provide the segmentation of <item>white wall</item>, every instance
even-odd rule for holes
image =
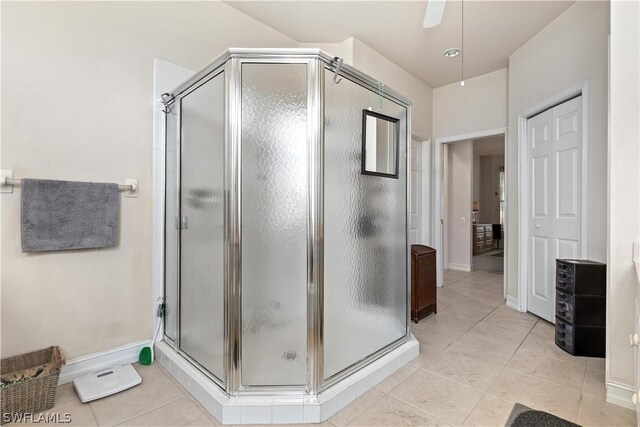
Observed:
[[[472,237],[471,232],[472,191],[473,163],[473,140],[456,143],[448,144],[448,210],[447,215],[448,249],[448,268],[470,270],[472,261],[471,254]],[[465,224],[461,223],[461,218],[465,218]]]
[[[638,81],[640,74],[640,34],[638,26],[640,19],[639,2],[611,1],[609,140],[608,188],[609,192],[607,254],[608,289],[607,302],[608,325],[607,344],[607,381],[630,385],[634,385],[633,351],[628,342],[628,335],[633,331],[634,311],[634,300],[638,283],[632,261],[632,243],[640,241],[640,128],[638,119],[640,115],[640,90]]]
[[[154,58],[160,58],[198,70],[228,47],[298,47],[297,42],[220,2],[39,2],[2,2],[2,169],[13,169],[15,178],[25,177],[114,182],[129,177],[138,179],[140,196],[136,199],[121,199],[119,245],[112,249],[25,254],[20,250],[20,189],[11,195],[2,194],[1,344],[3,357],[56,344],[71,358],[150,338],[152,301],[152,178],[153,80]]]
[[[464,135],[475,132],[507,127],[507,105],[508,71],[507,68],[465,80],[465,86],[461,87],[459,82],[433,89],[433,138],[439,138]]]
[[[607,99],[607,44],[609,28],[609,17],[608,2],[578,1],[511,55],[509,62],[509,124],[507,161],[507,248],[518,248],[517,196],[519,184],[517,180],[518,150],[517,119],[519,113],[585,80],[589,80],[590,106],[583,116],[589,119],[588,138],[588,208],[586,214],[588,218],[588,249],[584,257],[597,261],[605,261],[606,229]],[[517,297],[518,278],[517,257],[508,257],[508,296]]]

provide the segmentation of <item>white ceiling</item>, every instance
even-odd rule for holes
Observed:
[[[461,35],[461,1],[447,0],[441,25],[427,30],[422,27],[427,1],[251,1],[226,1],[229,5],[266,24],[300,42],[337,43],[353,36],[359,39],[432,87],[438,87],[460,80],[460,56],[452,59],[444,58],[443,51],[451,47],[460,47]],[[530,1],[526,0],[506,1],[490,1],[466,0],[464,4],[465,78],[476,76],[503,68],[508,65],[508,56],[516,50],[570,6],[574,1]]]

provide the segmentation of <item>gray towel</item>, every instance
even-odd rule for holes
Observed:
[[[112,184],[30,179],[22,179],[21,236],[23,252],[34,252],[60,250],[111,247],[116,245],[119,204],[119,190],[117,184]]]

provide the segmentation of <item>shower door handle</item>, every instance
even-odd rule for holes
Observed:
[[[181,230],[187,230],[188,228],[188,224],[187,217],[185,216],[181,216],[180,221],[180,226]]]

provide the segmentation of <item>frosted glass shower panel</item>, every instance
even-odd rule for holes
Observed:
[[[378,93],[346,79],[337,84],[333,84],[333,73],[325,69],[325,77],[324,262],[324,380],[329,378],[406,335],[407,331],[407,226],[406,210],[407,196],[406,167],[407,109],[387,99],[381,100]],[[398,147],[397,178],[362,174],[363,154],[363,110],[371,110],[398,120]]]
[[[307,75],[306,64],[244,63],[242,67],[241,181],[242,225],[241,271],[242,283],[242,384],[251,386],[304,385],[307,381],[307,323],[306,319],[307,289],[307,173]]]
[[[165,123],[165,237],[165,261],[164,265],[165,271],[165,315],[164,319],[165,335],[172,340],[177,340],[177,323],[178,319],[177,310],[178,301],[177,294],[178,285],[177,272],[177,240],[178,236],[177,223],[177,180],[176,176],[177,152],[177,125],[176,104],[166,106]]]
[[[223,73],[216,76],[181,99],[182,151],[180,199],[182,216],[179,221],[181,229],[180,267],[180,348],[212,374],[224,381],[224,241],[224,96],[225,79]]]

